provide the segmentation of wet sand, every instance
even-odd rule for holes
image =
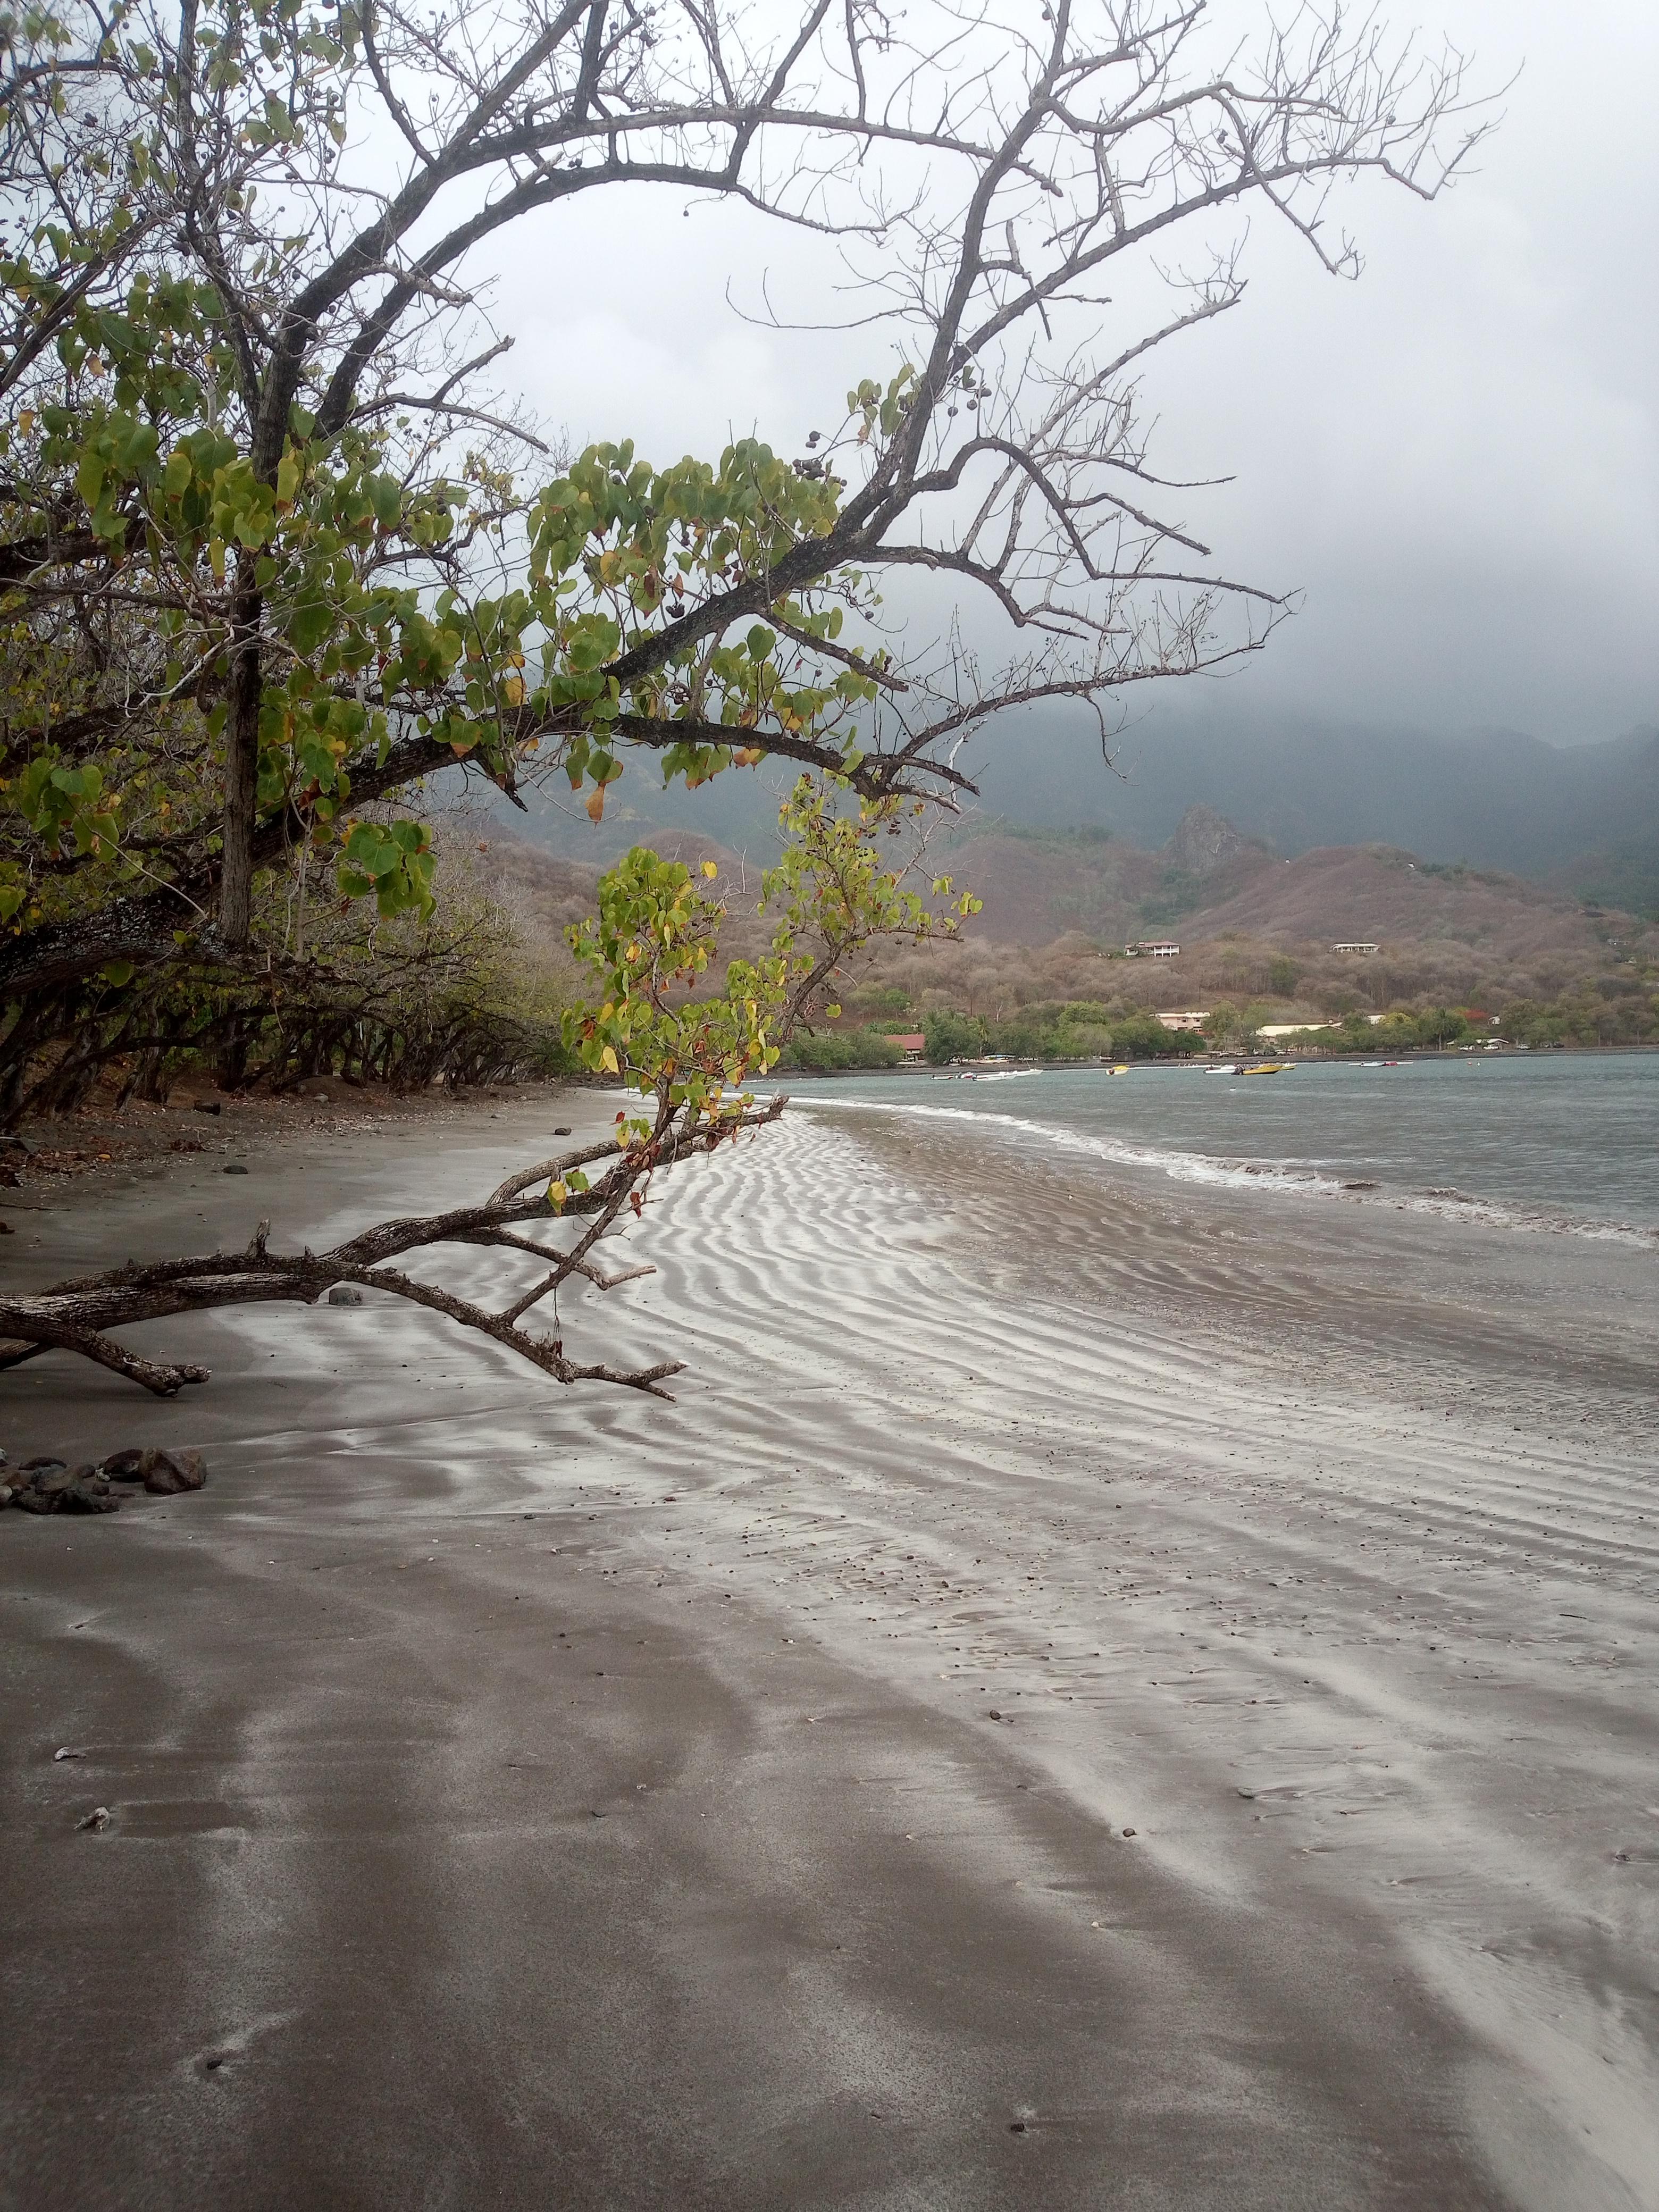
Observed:
[[[1652,1259],[1473,1229],[1164,1194],[835,1113],[793,1115],[757,1145],[665,1179],[631,1247],[658,1275],[565,1310],[569,1339],[691,1360],[673,1406],[545,1379],[394,1303],[218,1316],[136,1333],[211,1364],[214,1382],[167,1406],[56,1355],[0,1382],[0,1439],[13,1454],[177,1441],[207,1449],[210,1488],[93,1522],[0,1517],[6,1884],[0,2200],[6,2207],[1218,2207],[1626,2208],[1659,2205],[1659,1638]],[[504,1104],[498,1122],[338,1139],[319,1166],[278,1146],[228,1181],[202,1160],[156,1164],[39,1222],[3,1258],[12,1280],[246,1234],[257,1216],[313,1244],[380,1214],[475,1194],[538,1146],[547,1108]],[[501,1260],[460,1251],[445,1279],[482,1288]]]

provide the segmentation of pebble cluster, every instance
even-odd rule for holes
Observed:
[[[52,1455],[34,1457],[13,1468],[0,1451],[0,1509],[9,1504],[30,1513],[104,1513],[118,1510],[123,1492],[132,1496],[140,1486],[149,1494],[168,1496],[202,1489],[209,1474],[201,1453],[189,1449],[165,1449],[134,1447],[117,1451],[101,1461],[72,1466]]]

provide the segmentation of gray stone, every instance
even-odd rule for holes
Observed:
[[[250,1171],[243,1163],[233,1162],[226,1164],[222,1171],[228,1176],[246,1176]]]
[[[143,1455],[143,1478],[146,1491],[151,1494],[169,1496],[198,1490],[204,1486],[208,1472],[201,1453],[191,1449],[150,1450]]]
[[[331,1305],[346,1307],[361,1306],[367,1303],[363,1291],[355,1285],[341,1284],[332,1287],[327,1294],[327,1302]]]
[[[143,1480],[144,1451],[139,1447],[124,1449],[106,1457],[100,1464],[100,1472],[109,1480],[127,1482]]]
[[[112,1494],[108,1482],[94,1471],[86,1470],[63,1492],[59,1510],[66,1513],[93,1514],[110,1513],[118,1510],[120,1500]]]

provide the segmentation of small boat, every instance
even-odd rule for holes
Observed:
[[[1130,1072],[1128,1064],[1118,1064],[1110,1066],[1106,1072],[1114,1076],[1124,1075]]]
[[[1205,1067],[1204,1073],[1210,1075],[1235,1075],[1242,1072],[1237,1063],[1223,1063]]]
[[[1268,1075],[1284,1072],[1290,1064],[1279,1062],[1264,1062],[1239,1067],[1237,1072],[1243,1075]]]

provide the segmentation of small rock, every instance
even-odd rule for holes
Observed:
[[[106,1456],[100,1464],[100,1471],[107,1480],[123,1481],[138,1481],[143,1479],[143,1449],[135,1447],[124,1449]]]
[[[18,1472],[32,1480],[64,1470],[67,1463],[56,1456],[42,1455],[22,1462]]]
[[[362,1306],[366,1303],[364,1293],[358,1286],[349,1284],[343,1284],[333,1286],[327,1294],[327,1301],[331,1305],[345,1307]]]
[[[228,1176],[246,1176],[250,1170],[243,1163],[233,1162],[226,1164],[222,1172]]]
[[[47,1492],[31,1485],[12,1493],[12,1504],[28,1513],[41,1515],[54,1513],[60,1508],[60,1494],[55,1492]]]
[[[1133,1838],[1138,1832],[1132,1827],[1125,1827],[1121,1832],[1125,1838]]]
[[[573,1132],[569,1125],[555,1126],[553,1133],[556,1136],[569,1136]]]
[[[100,1832],[107,1825],[112,1816],[107,1807],[100,1806],[94,1808],[78,1820],[76,1825],[77,1832]]]
[[[87,1755],[83,1750],[66,1747],[57,1749],[53,1754],[54,1763],[83,1759]]]
[[[1000,1709],[990,1709],[988,1715],[988,1718],[994,1722],[1000,1721],[1002,1717]]]
[[[222,1112],[222,1102],[212,1101],[194,1101],[193,1109],[197,1112],[216,1116]]]
[[[152,1450],[143,1454],[143,1478],[146,1492],[155,1495],[174,1495],[203,1488],[207,1478],[207,1468],[200,1453],[188,1449],[171,1451]]]
[[[9,1236],[15,1233],[10,1224],[0,1218],[0,1236]]]
[[[62,1496],[78,1480],[82,1471],[80,1468],[72,1470],[59,1462],[46,1470],[31,1474],[30,1487],[44,1494]]]
[[[1023,2121],[1017,2120],[1008,2123],[1009,2132],[1020,2133],[1026,2132],[1027,2124]]]
[[[1252,1789],[1239,1787],[1237,1793],[1240,1798],[1246,1801],[1254,1802],[1256,1794]]]
[[[120,1499],[111,1494],[109,1481],[92,1468],[76,1470],[77,1477],[63,1492],[59,1510],[70,1513],[108,1513],[118,1510]]]

